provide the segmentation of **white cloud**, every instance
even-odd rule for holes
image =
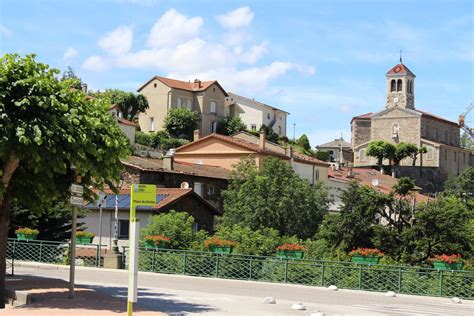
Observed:
[[[221,25],[225,28],[230,29],[235,29],[245,27],[249,25],[252,21],[254,17],[254,14],[248,6],[242,7],[218,16],[216,18]]]
[[[202,17],[195,17],[189,18],[173,9],[166,12],[153,26],[147,40],[147,47],[157,48],[176,45],[181,42],[188,40],[198,35],[203,22]]]
[[[79,54],[77,50],[71,47],[68,47],[64,53],[63,58],[65,60],[69,60],[75,57]]]
[[[12,33],[10,29],[9,29],[3,25],[0,24],[0,35],[7,37],[11,36]]]
[[[126,53],[130,50],[132,46],[133,36],[133,32],[131,27],[125,26],[119,26],[114,30],[108,33],[106,36],[99,40],[98,44],[103,50],[112,55],[120,55]]]
[[[106,64],[103,58],[99,56],[90,56],[90,57],[86,59],[82,66],[84,68],[88,70],[97,71],[99,71],[105,69],[106,65]]]

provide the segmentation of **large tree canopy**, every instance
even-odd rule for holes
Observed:
[[[60,71],[35,61],[35,55],[28,55],[22,58],[18,55],[5,54],[0,60],[0,206],[0,290],[4,290],[5,254],[11,202],[20,201],[24,207],[34,211],[41,211],[50,201],[67,200],[68,189],[74,178],[74,172],[82,176],[86,197],[92,197],[90,186],[102,188],[106,182],[111,185],[119,179],[122,168],[119,158],[125,157],[128,153],[129,143],[107,111],[109,105],[99,100],[88,100],[80,90],[70,88],[75,79],[60,81],[56,76]],[[75,166],[75,172],[70,168]]]
[[[148,102],[145,96],[141,94],[136,94],[116,89],[109,89],[104,92],[96,93],[93,95],[100,98],[104,98],[111,104],[116,104],[119,108],[122,113],[124,118],[129,120],[133,120],[140,113],[146,111],[149,107]]]
[[[169,135],[174,138],[183,138],[189,140],[193,140],[193,133],[196,128],[198,128],[199,118],[198,113],[194,111],[190,110],[186,108],[176,108],[170,110],[165,118],[163,126]]]
[[[253,159],[244,160],[235,167],[228,190],[224,191],[224,213],[222,224],[228,226],[239,224],[254,229],[258,229],[267,227],[277,229],[282,235],[296,235],[301,238],[308,238],[314,236],[325,212],[328,208],[327,191],[318,184],[311,186],[297,175],[289,164],[274,158],[266,158],[258,169]]]

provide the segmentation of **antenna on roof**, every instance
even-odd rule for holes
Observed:
[[[402,50],[400,50],[400,63],[402,63]]]

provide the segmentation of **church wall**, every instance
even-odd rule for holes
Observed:
[[[398,142],[404,142],[414,144],[419,147],[420,139],[420,121],[419,117],[410,117],[396,116],[398,115],[390,116],[397,113],[391,112],[385,116],[381,117],[373,117],[372,119],[371,140],[381,140],[390,142],[395,143],[396,141],[392,137],[393,127],[396,123],[398,126]]]
[[[452,124],[445,123],[441,121],[429,118],[423,115],[421,123],[421,133],[422,137],[433,141],[458,147],[460,146],[460,128]]]
[[[439,165],[442,173],[448,176],[457,176],[470,166],[470,153],[466,150],[461,149],[463,148],[457,148],[445,146],[440,146],[440,156]]]
[[[353,119],[351,127],[352,131],[351,136],[351,140],[352,146],[356,146],[370,141],[371,127],[371,121],[367,119]]]

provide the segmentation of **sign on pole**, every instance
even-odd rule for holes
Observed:
[[[81,196],[83,195],[83,186],[81,185],[75,184],[71,184],[70,189],[71,194]]]
[[[70,197],[70,204],[74,206],[83,206],[83,198],[78,196],[74,196],[74,195]]]
[[[130,227],[129,270],[128,302],[127,307],[127,314],[132,316],[133,308],[133,303],[137,302],[138,256],[139,223],[139,219],[136,218],[136,206],[156,206],[156,185],[133,184],[131,187],[130,208]]]

